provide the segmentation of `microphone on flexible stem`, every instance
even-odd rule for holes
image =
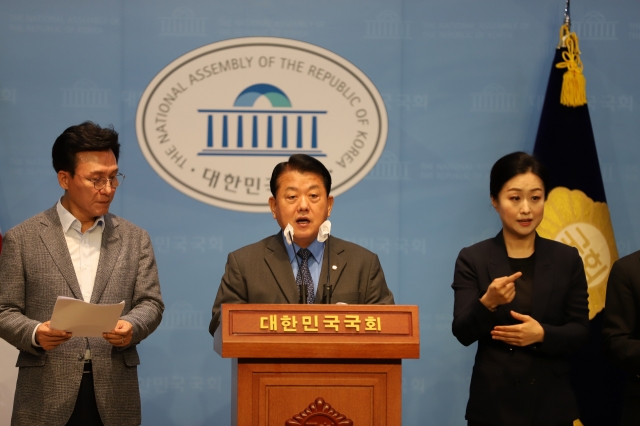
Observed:
[[[294,250],[294,256],[296,260],[298,267],[298,273],[300,273],[301,266],[297,254],[296,246],[293,240],[293,231],[288,224],[286,231],[288,231],[288,238],[287,240],[291,243]],[[300,296],[299,300],[299,304],[307,304],[307,289],[303,282],[299,286],[299,292]]]
[[[330,284],[330,273],[331,269],[330,258],[330,238],[327,241],[327,252],[328,256],[327,263],[328,267],[327,276],[327,283],[323,287],[323,304],[331,304],[331,298],[333,290]]]
[[[327,281],[323,288],[323,297],[322,304],[331,304],[331,299],[333,290],[331,286],[330,274],[331,270],[330,253],[330,235],[331,225],[330,221],[327,220],[321,225],[318,236],[318,240],[322,242],[327,240],[327,264],[328,268],[327,273]]]

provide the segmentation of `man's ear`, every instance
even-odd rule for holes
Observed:
[[[270,209],[272,213],[272,216],[275,220],[276,218],[275,210],[276,208],[276,201],[274,197],[272,195],[269,199],[269,203]]]
[[[70,182],[72,178],[69,172],[61,170],[57,174],[58,181],[60,186],[61,187],[66,190],[68,190]]]

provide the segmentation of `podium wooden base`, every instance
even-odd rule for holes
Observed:
[[[402,398],[402,358],[417,359],[420,352],[418,306],[350,305],[263,305],[254,304],[226,305],[222,306],[221,325],[214,338],[214,348],[222,357],[233,358],[231,426],[401,426]]]
[[[256,359],[242,358],[233,360],[232,382],[238,386],[232,392],[238,397],[232,401],[232,425],[243,426],[281,426],[301,424],[305,421],[295,420],[295,416],[303,418],[318,409],[318,397],[324,401],[323,411],[332,410],[358,426],[401,426],[401,393],[402,387],[401,360],[371,360],[349,359],[338,360],[304,359]],[[333,424],[317,418],[318,422],[309,420],[309,425]]]

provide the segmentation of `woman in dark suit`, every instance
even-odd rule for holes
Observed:
[[[493,238],[462,249],[456,262],[453,288],[455,292],[453,334],[465,346],[478,342],[466,414],[468,426],[569,426],[579,417],[577,406],[568,375],[569,366],[565,356],[585,343],[589,334],[587,284],[582,261],[576,249],[561,243],[542,238],[535,231],[543,217],[548,178],[543,166],[533,157],[521,151],[503,157],[494,164],[490,178],[491,203],[502,221],[502,230]]]

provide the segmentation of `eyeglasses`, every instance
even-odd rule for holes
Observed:
[[[118,173],[117,175],[111,178],[84,178],[93,183],[95,190],[101,190],[105,188],[108,181],[112,189],[113,188],[116,188],[121,185],[125,178],[125,175]]]

